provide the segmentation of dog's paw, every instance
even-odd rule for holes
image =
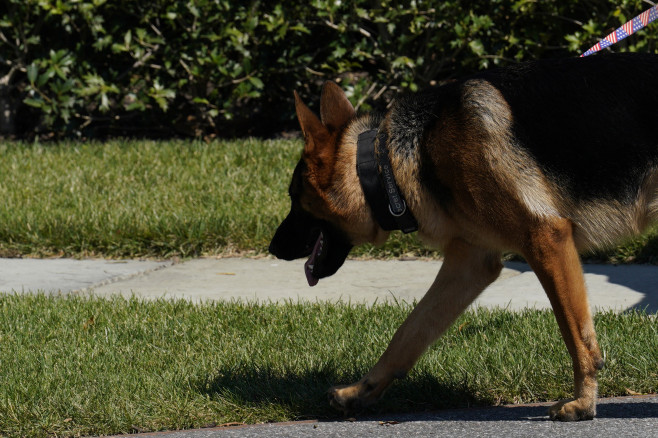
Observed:
[[[583,398],[571,399],[563,400],[550,407],[549,412],[550,420],[567,421],[592,420],[596,414],[596,403],[594,400]]]
[[[376,391],[376,386],[369,383],[367,379],[364,379],[351,385],[337,386],[333,387],[328,390],[328,397],[330,405],[337,410],[342,411],[344,415],[348,416],[354,414],[376,402],[379,397],[379,392]]]

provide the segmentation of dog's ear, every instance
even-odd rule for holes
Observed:
[[[329,184],[331,177],[335,152],[335,146],[333,141],[335,138],[320,120],[302,101],[295,91],[295,102],[296,110],[299,122],[304,135],[305,142],[303,155],[306,160],[309,167],[313,169],[313,179],[319,186],[324,187]]]
[[[339,129],[348,123],[348,122],[355,114],[355,110],[351,103],[347,98],[343,90],[334,82],[328,81],[323,84],[321,99],[321,103],[320,112],[322,123],[331,131]]]
[[[296,112],[305,140],[305,151],[309,153],[313,154],[315,147],[327,141],[329,134],[327,129],[318,118],[303,102],[295,90],[294,95]]]

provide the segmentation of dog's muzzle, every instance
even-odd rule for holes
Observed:
[[[305,257],[309,257],[304,266],[305,275],[310,286],[316,285],[320,279],[334,274],[343,264],[352,246],[346,234],[328,222],[316,219],[304,211],[291,211],[278,228],[269,246],[269,251],[278,258],[286,260],[292,260]]]

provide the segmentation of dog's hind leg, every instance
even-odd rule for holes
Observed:
[[[329,390],[330,405],[347,413],[356,411],[375,402],[394,379],[404,377],[427,347],[441,335],[464,310],[481,292],[484,288],[497,278],[502,268],[500,253],[473,246],[462,240],[456,238],[445,247],[445,260],[433,284],[394,335],[388,347],[376,365],[359,381],[349,386],[335,387]]]
[[[568,421],[592,419],[596,413],[597,383],[596,372],[603,367],[603,361],[597,342],[592,317],[590,312],[582,269],[573,238],[573,225],[568,219],[557,219],[549,222],[543,222],[533,227],[524,250],[524,255],[538,277],[547,294],[568,350],[572,358],[574,374],[575,398],[561,401],[550,408],[549,413],[551,419]]]

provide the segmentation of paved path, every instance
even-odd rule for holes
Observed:
[[[33,292],[37,291],[70,293],[76,291],[83,291],[93,287],[98,287],[111,282],[118,282],[151,272],[164,267],[171,266],[172,262],[162,262],[130,260],[105,260],[99,259],[83,260],[61,259],[7,259],[0,258],[0,292]]]
[[[598,417],[591,421],[571,423],[554,422],[547,420],[546,412],[550,403],[467,409],[446,410],[426,413],[375,416],[360,418],[356,421],[339,421],[325,422],[311,421],[235,427],[222,427],[194,430],[143,434],[141,438],[223,438],[238,437],[242,438],[313,437],[432,437],[497,438],[503,437],[544,438],[567,437],[626,438],[631,437],[646,438],[658,436],[658,396],[622,397],[599,400]]]
[[[190,260],[182,263],[147,261],[74,260],[62,259],[0,259],[0,291],[38,291],[82,294],[87,293],[103,296],[119,293],[128,296],[132,294],[148,298],[185,298],[194,301],[243,299],[263,302],[289,300],[322,300],[372,303],[397,300],[411,302],[421,298],[433,280],[442,262],[436,261],[358,261],[348,260],[335,276],[320,280],[317,286],[310,288],[306,282],[301,261],[287,262],[271,259],[211,258]],[[658,312],[658,267],[643,265],[585,265],[585,276],[589,291],[591,305],[595,310],[645,308],[652,312]],[[497,306],[517,310],[528,307],[549,308],[549,303],[534,273],[524,263],[508,262],[500,277],[475,301],[474,306]]]

